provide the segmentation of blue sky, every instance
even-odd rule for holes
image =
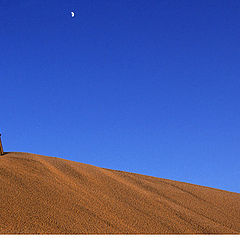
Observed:
[[[89,0],[85,1],[79,0],[0,0],[0,74],[1,106],[0,129],[5,151],[13,151],[28,152],[59,157],[107,168],[132,172],[213,187],[240,193],[239,179],[240,175],[240,43],[240,2],[236,0],[203,0],[199,1],[185,0]],[[75,18],[71,17],[70,11],[75,11]]]

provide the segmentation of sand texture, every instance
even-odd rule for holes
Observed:
[[[25,153],[8,153],[0,157],[0,234],[7,234],[190,234],[198,233],[203,234],[215,234],[240,233],[240,194],[191,184],[120,171],[111,170],[57,158]]]

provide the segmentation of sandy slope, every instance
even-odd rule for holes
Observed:
[[[137,234],[158,233],[240,233],[240,194],[179,182],[130,173],[99,168],[94,166],[61,159],[25,153],[9,153],[0,157],[0,233],[66,233],[70,234],[81,233],[119,233],[123,234],[132,233]]]

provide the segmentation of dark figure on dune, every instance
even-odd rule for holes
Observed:
[[[1,133],[0,136],[0,155],[3,155],[4,154],[2,144],[1,137]]]

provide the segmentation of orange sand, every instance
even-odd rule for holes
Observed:
[[[11,234],[15,233],[28,234],[42,233],[50,234],[150,234],[211,233],[240,233],[240,194],[191,184],[174,181],[131,173],[111,170],[61,159],[26,153],[8,153],[0,157],[0,233]]]

